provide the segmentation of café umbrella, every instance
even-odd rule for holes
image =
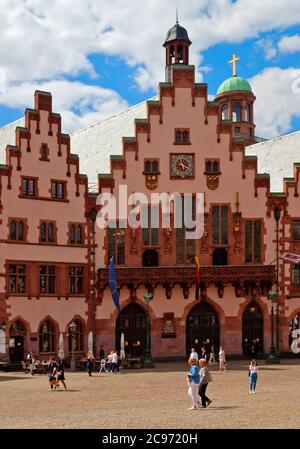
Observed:
[[[120,358],[123,359],[125,358],[125,342],[124,333],[121,334],[120,345]]]
[[[59,340],[59,347],[58,356],[61,360],[64,359],[65,355],[64,357],[64,344],[63,333],[60,333]]]
[[[93,352],[93,334],[91,330],[88,335],[88,351]]]

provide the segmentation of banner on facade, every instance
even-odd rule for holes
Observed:
[[[284,260],[286,260],[291,262],[295,264],[300,263],[300,254],[297,254],[288,252],[284,252],[279,256]]]

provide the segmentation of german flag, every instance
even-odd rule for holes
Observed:
[[[199,256],[195,256],[196,272],[196,285],[195,296],[195,300],[197,300],[199,299],[200,283],[200,260]]]

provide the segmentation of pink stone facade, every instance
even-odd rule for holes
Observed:
[[[229,92],[209,103],[207,96],[207,85],[195,83],[194,67],[185,62],[168,66],[168,82],[159,84],[159,100],[148,102],[148,116],[146,120],[135,120],[135,138],[123,137],[123,155],[111,158],[111,174],[99,176],[99,193],[110,192],[118,197],[119,186],[126,185],[129,194],[142,191],[148,198],[152,192],[205,193],[205,221],[203,237],[189,244],[171,224],[170,229],[159,228],[155,235],[145,236],[142,230],[111,231],[99,229],[95,222],[95,214],[100,208],[96,201],[97,194],[89,194],[87,178],[79,173],[79,159],[71,153],[69,136],[61,133],[61,116],[52,112],[51,95],[43,92],[35,92],[35,110],[25,110],[26,127],[16,129],[16,145],[6,148],[7,164],[0,167],[0,321],[7,322],[6,335],[7,353],[0,356],[16,360],[32,349],[43,359],[58,353],[60,338],[66,355],[70,357],[69,326],[74,319],[77,324],[76,357],[80,358],[88,349],[88,334],[92,332],[94,351],[102,344],[106,351],[119,345],[121,332],[125,333],[125,351],[129,354],[144,355],[146,342],[146,313],[148,309],[150,321],[152,357],[156,358],[185,357],[191,347],[224,345],[227,354],[234,356],[248,355],[254,340],[260,355],[268,352],[271,342],[271,301],[267,298],[269,289],[277,289],[276,258],[284,251],[300,253],[299,179],[300,167],[295,164],[295,177],[284,181],[284,191],[279,194],[271,193],[269,176],[257,174],[257,159],[245,156],[245,147],[254,142],[254,94],[247,92]],[[289,327],[292,320],[300,311],[300,278],[296,266],[278,259],[278,300],[274,307],[274,342],[282,353],[290,353]],[[115,309],[108,285],[108,264],[111,256],[115,257],[121,309],[120,315]],[[242,137],[235,135],[236,124],[231,119],[232,101],[241,103],[242,111],[249,104],[250,116],[242,115],[240,126]],[[178,163],[192,161],[191,174],[180,177],[174,170],[177,156]],[[196,271],[194,258],[197,254],[200,258],[200,296],[195,300]],[[222,107],[228,101],[230,115],[222,120]],[[147,307],[143,296],[148,292],[152,294],[152,300]],[[276,212],[281,214],[276,222]],[[170,47],[166,45],[168,58]]]

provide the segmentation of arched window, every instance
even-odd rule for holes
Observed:
[[[246,103],[245,112],[245,121],[247,122],[251,122],[251,107],[249,103]]]
[[[228,105],[226,104],[224,104],[221,109],[221,120],[227,120],[228,118]]]
[[[16,222],[14,219],[12,222],[11,220],[10,227],[10,240],[15,240],[17,239],[17,235],[16,230],[17,229]]]
[[[40,227],[40,241],[42,242],[46,242],[47,236],[47,228],[45,223],[42,223]]]
[[[219,171],[219,165],[218,161],[214,161],[213,164],[213,173],[218,173]]]
[[[210,160],[206,161],[206,171],[207,173],[211,173],[212,169],[212,165]]]
[[[49,223],[48,226],[48,242],[53,242],[54,240],[54,227],[53,223]]]
[[[75,241],[75,225],[71,225],[70,228],[70,243],[73,243],[74,245]]]
[[[145,161],[144,169],[145,173],[150,173],[151,171],[151,164],[150,160],[146,160],[148,161]]]
[[[79,225],[76,230],[76,243],[78,244],[82,244],[82,227]]]
[[[18,240],[23,241],[24,239],[24,222],[22,221],[21,220],[18,224]]]
[[[152,161],[152,173],[158,173],[158,162],[159,161],[156,160]]]
[[[241,120],[241,104],[239,102],[235,102],[233,103],[232,112],[232,121],[235,122],[240,122]]]
[[[53,324],[51,320],[46,320],[41,324],[39,334],[39,346],[40,352],[55,352],[55,335],[54,328]]]
[[[171,46],[170,49],[170,63],[173,64],[175,63],[175,50],[174,46]]]
[[[75,347],[74,345],[74,351],[84,351],[84,341],[83,326],[80,320],[74,320],[76,327],[74,338]],[[68,346],[69,352],[72,352],[72,338],[71,333],[69,333],[68,340]]]
[[[183,48],[181,45],[177,47],[177,63],[183,63]]]

